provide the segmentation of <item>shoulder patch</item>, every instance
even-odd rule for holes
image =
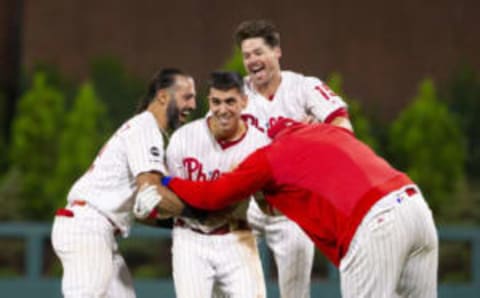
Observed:
[[[158,157],[160,154],[159,150],[156,146],[152,146],[150,149],[150,153],[154,156]]]

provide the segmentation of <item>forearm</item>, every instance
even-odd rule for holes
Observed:
[[[240,188],[235,185],[235,179],[223,179],[222,177],[217,180],[210,182],[197,182],[175,178],[170,182],[169,187],[180,197],[194,207],[209,210],[215,210],[222,209],[232,204],[244,199],[254,192],[254,190],[250,190],[246,188]],[[233,187],[228,187],[230,185]]]
[[[174,178],[169,182],[168,186],[183,200],[194,207],[209,210],[216,210],[224,208],[229,205],[245,199],[258,190],[264,187],[271,177],[270,168],[263,151],[257,151],[251,155],[232,172],[223,175],[215,181],[197,182]]]
[[[180,199],[177,195],[167,188],[163,186],[158,186],[157,189],[158,192],[162,198],[162,199],[157,206],[157,211],[160,218],[163,218],[171,216],[179,216],[183,211],[185,205]]]

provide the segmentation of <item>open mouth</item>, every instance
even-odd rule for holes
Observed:
[[[219,124],[222,126],[224,126],[229,125],[231,121],[230,117],[218,117],[217,119]]]
[[[261,72],[265,69],[265,66],[263,65],[255,65],[249,68],[250,73],[256,75]]]
[[[190,109],[185,109],[181,111],[180,116],[184,118],[190,117],[188,116],[191,114],[192,110]]]

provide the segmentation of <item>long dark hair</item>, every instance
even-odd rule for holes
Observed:
[[[176,80],[176,76],[182,75],[187,76],[184,72],[176,68],[166,68],[159,71],[154,75],[149,84],[147,91],[145,95],[139,102],[137,106],[136,113],[140,113],[146,110],[156,95],[158,90],[169,88],[175,84]]]

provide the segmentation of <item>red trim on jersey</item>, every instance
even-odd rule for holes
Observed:
[[[348,118],[349,116],[348,112],[346,108],[339,108],[330,114],[323,122],[329,124],[338,117],[341,117]]]
[[[225,150],[241,142],[245,137],[248,131],[248,126],[246,122],[242,119],[241,122],[242,120],[245,124],[245,131],[238,139],[234,140],[222,140],[216,139],[217,143],[220,145],[223,150]],[[211,116],[207,118],[207,124],[209,128],[211,128],[210,123]]]
[[[246,135],[248,130],[248,126],[246,126],[246,129],[244,133],[239,139],[231,141],[227,140],[217,140],[218,143],[221,147],[224,150],[233,146],[234,146],[239,143],[244,139]]]
[[[270,101],[272,101],[274,99],[275,95],[276,94],[272,94],[267,97],[266,98]]]
[[[61,208],[57,210],[55,214],[56,216],[73,217],[74,215],[73,211],[69,210],[70,209]]]

